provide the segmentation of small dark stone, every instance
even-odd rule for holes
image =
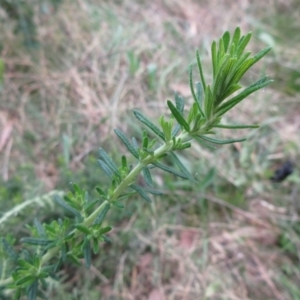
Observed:
[[[276,170],[274,174],[270,179],[274,182],[280,182],[282,181],[291,174],[292,174],[293,170],[293,166],[291,162],[290,161],[286,161],[281,167]]]

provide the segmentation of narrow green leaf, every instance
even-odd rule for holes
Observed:
[[[182,114],[183,114],[184,108],[184,101],[183,97],[181,97],[176,91],[175,95],[175,99],[176,107],[181,113]]]
[[[182,127],[178,124],[176,124],[172,131],[172,137],[176,137],[179,132],[181,128]]]
[[[76,224],[75,227],[76,229],[87,235],[90,234],[90,230],[85,226],[78,224]]]
[[[202,86],[200,82],[197,82],[196,85],[196,89],[197,93],[196,94],[194,88],[193,84],[192,73],[192,68],[190,68],[190,89],[192,93],[192,95],[194,99],[195,103],[197,103],[198,109],[202,116],[204,117],[204,114],[202,110]]]
[[[106,236],[104,235],[102,235],[103,240],[107,243],[112,243],[112,240]]]
[[[240,84],[234,84],[236,85],[231,85],[229,89],[225,91],[222,97],[222,100],[226,99],[228,97],[238,90],[242,88],[242,85]]]
[[[99,231],[100,234],[104,234],[112,230],[112,227],[111,226],[108,226],[101,228]]]
[[[189,113],[188,117],[187,118],[187,122],[189,125],[192,124],[195,119],[198,114],[199,116],[199,111],[197,103],[194,102],[191,107]]]
[[[124,144],[127,148],[133,155],[135,157],[138,159],[139,157],[138,151],[135,148],[130,142],[126,136],[121,130],[117,129],[114,130],[114,131],[116,134]]]
[[[229,85],[237,84],[243,76],[251,67],[254,63],[252,62],[254,61],[252,57],[246,59],[241,65],[237,67],[237,71],[236,72],[232,77],[229,83]]]
[[[218,66],[219,66],[221,61],[223,58],[225,54],[224,43],[222,37],[219,41],[219,47],[217,55],[218,59]]]
[[[162,128],[163,133],[166,141],[169,141],[171,138],[171,134],[172,134],[169,126],[168,121],[165,121],[164,116],[162,116],[159,118],[159,122]]]
[[[99,202],[99,200],[93,200],[95,201],[90,201],[84,204],[84,211],[86,212],[90,210],[95,204]]]
[[[217,116],[221,116],[240,102],[245,98],[254,92],[269,85],[274,80],[267,80],[267,75],[259,80],[242,91],[241,93],[222,104],[217,110]]]
[[[136,191],[136,192],[140,194],[142,198],[146,200],[146,201],[150,203],[152,202],[151,198],[150,198],[142,187],[135,184],[133,184],[129,186]]]
[[[138,120],[144,124],[150,129],[158,136],[163,140],[165,141],[165,138],[163,132],[154,124],[143,115],[143,114],[136,110],[133,111],[133,112],[135,116]]]
[[[19,266],[20,266],[24,269],[30,269],[32,266],[32,264],[25,260],[28,259],[30,259],[29,254],[27,250],[24,251],[26,251],[25,254],[27,254],[25,258],[26,259],[21,258],[18,261]]]
[[[191,143],[185,143],[178,145],[176,148],[176,150],[181,150],[186,149],[191,147]]]
[[[72,185],[74,189],[74,190],[79,196],[82,192],[82,189],[77,185],[79,184],[73,183],[72,184]]]
[[[219,125],[215,125],[214,127],[227,129],[245,129],[254,128],[258,128],[261,126],[257,125],[231,125],[217,124]]]
[[[28,285],[28,283],[33,281],[33,279],[32,275],[27,275],[25,276],[20,279],[16,281],[15,280],[15,285],[18,286],[24,286],[25,284]]]
[[[125,207],[124,204],[117,201],[112,201],[111,204],[116,207],[122,209]],[[120,196],[122,197],[118,198],[119,201],[119,199],[121,200],[125,198],[124,196]],[[130,196],[128,195],[125,197],[127,198]],[[133,191],[133,193],[131,195],[135,193]]]
[[[217,149],[217,148],[211,145],[202,139],[202,136],[199,136],[193,135],[194,138],[200,145],[205,147],[208,148],[208,149],[213,151]]]
[[[98,162],[101,168],[108,177],[112,180],[114,179],[114,174],[112,170],[111,170],[103,160],[99,159]]]
[[[167,103],[167,104],[173,115],[179,124],[184,127],[184,128],[188,133],[190,130],[189,124],[186,121],[181,114],[173,104],[172,102],[168,100]]]
[[[225,70],[228,69],[231,62],[229,54],[226,54],[223,58],[218,69],[218,71],[215,78],[214,77],[213,90],[213,97],[216,101],[215,100],[215,104],[219,104],[223,99],[221,96],[224,91],[225,77],[227,74]]]
[[[44,237],[46,237],[46,233],[42,225],[36,217],[34,220],[34,222],[35,226],[39,235],[39,236]]]
[[[201,125],[205,123],[205,120],[202,115],[198,114],[199,115],[196,115],[193,121],[193,123],[192,132],[190,133],[196,132],[200,129]]]
[[[152,149],[150,148],[154,147],[155,143],[156,145],[157,139],[155,138],[151,140],[148,146],[148,149]]]
[[[205,96],[205,103],[204,107],[205,115],[206,119],[208,119],[212,116],[213,112],[214,102],[213,94],[212,94],[210,86],[208,85],[206,89]]]
[[[153,182],[151,174],[148,168],[146,167],[144,167],[142,171],[143,172],[143,176],[145,180],[146,184],[152,187],[153,186]]]
[[[152,164],[160,169],[161,169],[167,172],[175,175],[179,177],[184,179],[188,179],[188,178],[185,174],[170,167],[162,164],[158,162],[154,162],[156,163],[152,163]]]
[[[202,84],[204,92],[205,92],[206,88],[206,84],[205,79],[203,73],[200,57],[199,51],[197,49],[196,53],[197,63],[199,72],[201,79]]]
[[[81,218],[81,213],[74,208],[72,207],[63,200],[60,196],[56,195],[55,194],[54,198],[57,203],[63,207],[68,211],[75,216],[79,218]]]
[[[195,180],[183,164],[178,158],[175,153],[171,152],[169,154],[172,160],[180,169],[190,181],[195,182],[196,182]]]
[[[137,154],[139,149],[136,138],[134,137],[132,137],[132,145],[134,149],[136,152]]]
[[[113,161],[109,156],[104,149],[100,148],[99,151],[99,153],[101,157],[106,164],[114,173],[115,174],[119,176],[120,176],[120,174],[117,167]]]
[[[37,238],[25,237],[21,239],[22,243],[24,243],[34,245],[39,245],[44,246],[48,245],[48,244],[53,242],[54,241],[49,239]]]
[[[201,138],[209,142],[216,144],[228,144],[238,142],[242,142],[246,140],[246,138],[236,139],[218,140],[220,139],[209,138],[205,136],[201,136]]]
[[[237,57],[231,58],[233,61],[233,63],[228,71],[224,86],[227,88],[225,89],[230,89],[232,85],[236,84],[237,82],[236,83],[233,79],[235,75],[241,67],[251,54],[251,51],[247,51],[249,52],[244,53],[241,57],[237,59]],[[231,57],[233,56],[230,53]],[[226,93],[225,91],[224,93]]]
[[[5,238],[1,238],[3,239],[1,240],[4,251],[15,261],[18,260],[18,255],[13,248],[8,242]]]
[[[229,53],[231,57],[235,57],[236,56],[237,58],[236,53],[236,44],[232,43],[231,44],[229,49]]]
[[[127,160],[125,156],[123,154],[121,159],[122,165],[122,167],[124,170],[127,169]]]
[[[159,191],[160,190],[156,190],[146,187],[145,186],[144,190],[149,193],[155,195],[163,195],[163,192]]]
[[[237,27],[235,30],[234,34],[233,35],[232,43],[231,45],[233,44],[237,46],[240,40],[241,32],[240,27]]]
[[[217,52],[217,48],[216,43],[214,40],[211,47],[212,62],[213,70],[213,78],[215,78],[217,73],[218,67],[218,65],[219,61],[218,63]]]
[[[106,215],[110,208],[110,204],[108,203],[106,203],[103,208],[95,219],[93,223],[94,225],[102,223]]]
[[[238,43],[236,52],[238,57],[243,53],[250,40],[252,36],[252,33],[250,32],[245,36],[243,36],[240,40],[239,45]]]
[[[203,95],[203,88],[201,83],[199,82],[197,82],[196,85],[196,97],[197,101],[196,102],[198,106],[200,114],[204,117],[204,112],[202,111]]]
[[[98,239],[94,238],[93,241],[93,253],[96,254],[99,252],[99,243]]]
[[[194,89],[193,82],[193,70],[192,65],[189,70],[189,80],[190,88],[194,101],[197,102],[197,97]]]
[[[142,142],[142,147],[147,149],[149,141],[148,137],[146,136],[144,136]]]
[[[66,261],[67,255],[67,248],[66,243],[62,243],[60,248],[61,254],[61,259],[64,263]],[[56,269],[56,266],[55,267]]]
[[[89,269],[91,265],[91,250],[90,241],[87,241],[87,242],[84,248],[84,253],[85,265],[87,269]]]
[[[264,56],[272,49],[272,47],[268,47],[262,50],[253,57],[253,64],[255,64],[257,62]]]
[[[38,284],[38,280],[36,280],[29,286],[27,296],[28,296],[28,300],[36,300],[37,298]]]
[[[148,150],[150,149],[143,148],[143,152],[144,150],[147,154],[151,155],[154,155],[154,150]]]
[[[222,37],[224,45],[224,51],[227,52],[229,46],[230,40],[230,35],[229,31],[226,31],[223,35]]]
[[[96,191],[102,196],[102,198],[106,199],[107,198],[107,194],[99,187],[96,187]]]

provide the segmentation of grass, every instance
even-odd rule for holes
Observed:
[[[29,205],[14,218],[0,225],[3,232],[9,232],[18,237],[26,235],[25,223],[32,222],[36,215],[42,222],[63,215],[63,211],[50,201],[44,206],[42,195],[55,189],[67,190],[71,181],[79,183],[92,193],[96,185],[105,184],[104,176],[96,165],[97,149],[101,146],[115,155],[120,151],[117,138],[111,134],[116,127],[133,134],[141,131],[132,120],[131,109],[138,108],[154,119],[166,108],[166,101],[176,91],[190,98],[187,72],[189,64],[194,63],[194,49],[200,48],[207,74],[210,70],[208,54],[210,42],[225,31],[240,25],[244,32],[252,30],[257,41],[252,42],[253,51],[271,43],[275,50],[244,81],[255,81],[261,71],[269,74],[277,81],[271,87],[255,95],[232,112],[232,117],[244,123],[262,123],[260,130],[247,131],[248,139],[245,143],[222,147],[211,153],[195,145],[182,160],[199,181],[197,185],[157,173],[156,184],[165,191],[165,196],[158,198],[150,205],[137,198],[129,200],[124,211],[116,211],[109,216],[111,224],[116,224],[110,237],[114,243],[104,245],[101,254],[94,258],[91,271],[66,265],[61,271],[63,283],[49,282],[49,297],[57,299],[229,299],[300,299],[298,287],[300,282],[299,182],[300,178],[298,169],[285,181],[279,184],[270,183],[269,176],[286,160],[299,161],[300,138],[299,98],[299,36],[293,33],[299,26],[296,0],[291,0],[280,3],[271,0],[249,5],[245,2],[233,3],[218,1],[167,1],[137,2],[123,1],[105,2],[81,0],[73,1],[65,0],[56,14],[37,16],[39,48],[29,51],[22,46],[22,37],[13,35],[12,24],[2,13],[1,56],[6,65],[5,83],[1,92],[0,115],[1,211],[8,211],[14,206],[37,197],[39,205]],[[220,130],[220,137],[230,133]]]

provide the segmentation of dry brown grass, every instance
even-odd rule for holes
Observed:
[[[170,225],[166,224],[158,227],[150,236],[144,236],[142,232],[134,231],[144,248],[151,248],[152,252],[146,251],[140,255],[135,266],[130,271],[131,275],[129,286],[124,283],[124,266],[129,253],[125,252],[120,260],[114,284],[114,289],[105,288],[107,300],[113,295],[123,299],[149,299],[153,300],[168,299],[280,299],[290,299],[288,295],[278,282],[277,271],[278,264],[289,263],[288,258],[282,255],[276,247],[279,231],[270,220],[271,214],[268,210],[268,217],[261,217],[258,224],[249,217],[257,218],[260,214],[254,211],[252,216],[249,212],[243,214],[234,212],[233,218],[227,223],[210,222],[206,229],[195,227],[188,227],[180,225]]]

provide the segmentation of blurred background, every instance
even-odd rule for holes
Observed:
[[[0,1],[0,212],[0,229],[3,236],[9,232],[20,238],[28,234],[25,224],[31,224],[36,216],[43,223],[62,216],[65,212],[52,201],[52,193],[67,191],[73,181],[88,190],[92,197],[97,197],[94,188],[98,185],[105,187],[108,182],[97,164],[99,146],[119,160],[120,149],[126,153],[113,133],[113,128],[120,128],[130,136],[140,136],[143,130],[133,117],[132,109],[137,108],[154,121],[167,110],[166,100],[173,98],[175,90],[185,97],[188,106],[191,101],[188,78],[188,67],[195,62],[195,51],[199,48],[207,80],[211,80],[210,45],[228,29],[231,33],[239,25],[243,34],[254,32],[249,49],[255,53],[270,45],[273,50],[243,78],[243,84],[250,84],[266,73],[276,81],[272,85],[254,94],[228,114],[224,121],[230,123],[261,124],[259,130],[219,131],[217,136],[248,137],[246,142],[222,146],[214,152],[207,151],[195,143],[191,149],[180,153],[180,157],[199,183],[195,184],[164,173],[155,173],[156,186],[165,192],[164,196],[155,198],[151,205],[137,197],[125,202],[125,209],[111,212],[106,221],[115,227],[110,235],[112,244],[103,244],[100,255],[94,256],[92,270],[66,265],[59,271],[63,281],[49,281],[49,299],[136,299],[141,300],[188,299],[262,299],[300,299],[300,174],[299,170],[300,128],[300,0],[269,0],[261,1],[239,0],[158,0],[148,1],[52,0]],[[280,183],[269,180],[287,161],[293,165],[293,173]]]

